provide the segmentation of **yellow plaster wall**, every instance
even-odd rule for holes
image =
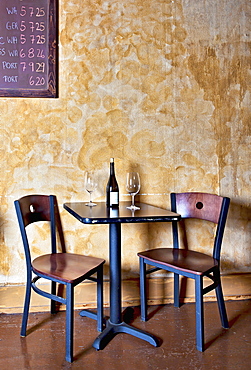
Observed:
[[[128,170],[134,168],[139,171],[142,183],[141,200],[164,207],[169,207],[169,192],[174,191],[206,191],[231,197],[231,205],[222,254],[222,269],[224,274],[251,271],[250,172],[250,97],[251,75],[250,63],[251,29],[251,6],[249,0],[195,0],[158,0],[98,1],[61,0],[59,6],[59,99],[0,98],[0,153],[1,167],[0,192],[0,285],[22,284],[25,280],[24,257],[12,201],[23,195],[31,193],[57,194],[69,250],[108,258],[108,232],[106,226],[83,226],[62,209],[62,202],[87,200],[83,184],[84,170],[95,169],[99,176],[99,187],[94,195],[96,200],[104,200],[110,156],[115,157],[117,178],[120,186],[121,199],[126,199],[125,176]],[[123,225],[123,279],[138,277],[137,252],[147,247],[167,245],[170,240],[170,225]],[[33,253],[47,250],[43,228],[34,239]],[[204,250],[204,238],[200,238],[194,225],[195,237],[199,250]],[[207,234],[212,237],[213,230],[208,225]],[[41,237],[43,241],[39,247],[35,247]]]

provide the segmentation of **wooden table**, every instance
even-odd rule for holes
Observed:
[[[84,202],[64,203],[64,208],[72,215],[81,222],[85,224],[109,224],[109,252],[110,274],[110,318],[107,322],[104,330],[96,339],[93,344],[93,347],[99,350],[104,348],[117,333],[127,333],[144,340],[158,347],[158,341],[156,337],[151,334],[139,329],[133,327],[122,321],[121,314],[121,226],[122,223],[126,223],[171,222],[180,220],[180,215],[164,209],[143,203],[137,203],[141,210],[132,211],[127,209],[131,202],[120,202],[118,209],[111,209],[107,208],[105,202],[97,203],[97,206],[91,207],[86,206]]]

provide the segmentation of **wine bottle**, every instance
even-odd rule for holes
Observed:
[[[111,158],[110,161],[110,176],[107,184],[106,191],[106,206],[109,207],[113,207],[115,208],[119,206],[119,187],[116,179],[114,167],[114,158]]]

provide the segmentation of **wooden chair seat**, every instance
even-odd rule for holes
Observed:
[[[209,271],[216,266],[218,266],[218,261],[211,256],[195,251],[182,249],[164,248],[156,248],[158,249],[149,250],[138,254],[139,257],[143,257],[146,261],[150,261],[154,263],[163,264],[163,269],[168,268],[174,270],[179,270],[185,272],[201,275],[203,275]]]
[[[105,261],[99,258],[80,255],[81,254],[63,253],[57,253],[53,254],[48,254],[37,257],[32,262],[33,271],[38,274],[52,278],[61,282],[75,284],[78,280],[82,280],[93,274],[99,266]]]

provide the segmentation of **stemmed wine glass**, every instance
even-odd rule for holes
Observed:
[[[90,201],[84,205],[92,207],[97,205],[97,204],[92,202],[92,194],[97,188],[97,182],[96,175],[94,171],[87,171],[85,174],[85,188],[88,193],[89,191],[90,197]]]
[[[136,172],[130,172],[128,173],[127,174],[126,189],[130,194],[132,197],[132,203],[130,207],[126,207],[129,209],[135,211],[133,210],[138,210],[141,208],[134,205],[134,198],[137,193],[139,192],[140,188],[140,178],[138,173]]]

